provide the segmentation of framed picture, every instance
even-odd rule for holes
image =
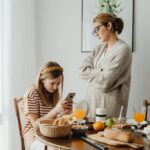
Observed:
[[[98,0],[82,0],[82,29],[81,36],[82,41],[81,42],[81,52],[89,52],[93,50],[96,46],[97,45],[101,43],[101,41],[95,37],[94,37],[92,33],[93,29],[93,18],[98,14],[97,12],[98,6],[97,8],[98,2]],[[119,0],[120,4],[119,6],[121,10],[120,13],[118,13],[117,17],[119,17],[123,19],[124,23],[124,28],[122,32],[119,36],[123,41],[124,40],[131,48],[133,52],[133,32],[134,14],[134,0]]]

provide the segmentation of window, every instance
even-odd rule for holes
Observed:
[[[1,121],[2,117],[2,29],[1,31],[2,28],[2,24],[1,26],[2,21],[1,23],[2,17],[1,9],[2,11],[1,7],[0,10],[0,125],[1,123],[2,119]],[[0,3],[0,7],[3,6],[1,4],[1,0]]]

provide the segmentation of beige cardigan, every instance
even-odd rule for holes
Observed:
[[[88,103],[90,107],[89,111],[88,116],[93,117],[95,116],[95,111],[97,107],[102,107],[105,101],[106,105],[107,111],[108,116],[117,117],[118,117],[120,110],[121,105],[125,106],[124,109],[123,116],[125,116],[128,103],[129,92],[130,88],[131,71],[132,53],[132,52],[128,45],[123,41],[119,40],[106,54],[98,68],[96,64],[102,53],[106,45],[104,44],[97,46],[91,53],[84,61],[80,69],[81,73],[80,73],[82,78],[86,80],[88,80],[89,84],[86,94],[85,99]]]

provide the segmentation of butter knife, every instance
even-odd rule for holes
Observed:
[[[103,145],[98,142],[95,141],[89,138],[81,136],[81,139],[87,142],[100,150],[108,150],[108,147],[107,147]]]

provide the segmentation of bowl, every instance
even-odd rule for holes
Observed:
[[[42,125],[52,125],[54,121],[54,119],[48,119],[46,120],[41,120],[39,124]]]
[[[85,134],[88,130],[88,126],[82,125],[73,125],[72,128],[72,133],[77,136],[85,135]]]

